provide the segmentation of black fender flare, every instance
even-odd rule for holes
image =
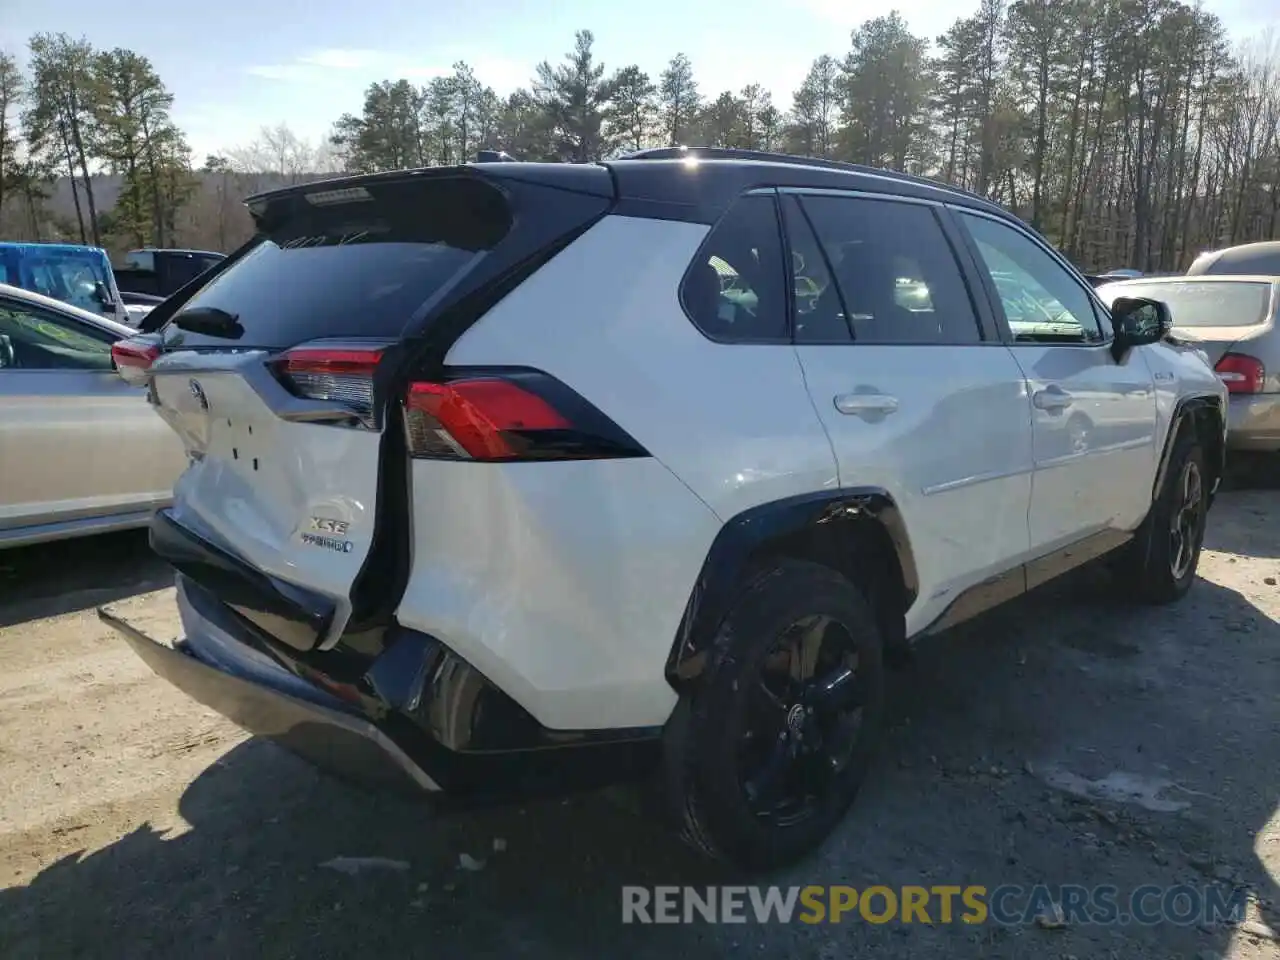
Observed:
[[[898,559],[908,607],[918,593],[918,574],[905,523],[895,500],[888,491],[877,487],[859,487],[794,496],[761,504],[743,511],[726,522],[712,543],[689,598],[666,665],[666,678],[677,691],[684,689],[699,672],[720,625],[731,608],[752,560],[770,547],[809,529],[844,520],[862,520],[876,524],[884,531]]]
[[[1225,472],[1226,450],[1227,416],[1218,397],[1210,395],[1200,395],[1180,398],[1175,405],[1158,463],[1152,490],[1152,502],[1154,503],[1164,483],[1173,449],[1182,430],[1189,428],[1200,411],[1209,410],[1219,419],[1221,434],[1217,439],[1216,450],[1206,445],[1205,454],[1213,457],[1214,482],[1210,493],[1211,497],[1216,494],[1219,483]]]

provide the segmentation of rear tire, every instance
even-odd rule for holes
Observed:
[[[706,672],[694,694],[683,698],[669,728],[666,774],[668,792],[683,838],[702,854],[746,871],[770,870],[796,862],[816,848],[842,819],[861,785],[880,734],[884,699],[883,643],[870,604],[851,582],[830,568],[807,561],[784,559],[772,563],[749,580],[715,638]]]
[[[1152,604],[1166,604],[1181,599],[1194,582],[1204,536],[1209,499],[1209,482],[1203,450],[1193,430],[1183,430],[1175,440],[1163,482],[1150,511],[1134,540],[1130,557],[1136,569],[1136,596],[1140,601]]]

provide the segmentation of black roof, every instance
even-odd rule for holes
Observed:
[[[751,189],[768,187],[855,190],[899,195],[960,205],[1011,218],[1006,210],[976,195],[926,178],[836,161],[756,151],[713,148],[659,148],[597,163],[548,163],[492,160],[453,167],[435,167],[348,176],[289,186],[247,198],[246,202],[256,207],[288,195],[340,189],[416,177],[475,176],[496,181],[513,180],[602,197],[617,197],[617,213],[713,224],[735,199]]]

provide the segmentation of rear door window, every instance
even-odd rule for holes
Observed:
[[[798,200],[802,217],[788,211],[788,233],[796,269],[797,339],[829,341],[831,337],[851,337],[855,343],[874,344],[914,343],[967,344],[981,341],[980,327],[957,259],[932,207],[900,201],[856,197],[804,196]],[[814,235],[822,257],[808,253]],[[815,287],[824,290],[809,305],[806,301]],[[849,333],[841,333],[841,319]]]
[[[182,309],[217,309],[235,317],[244,333],[233,344],[225,338],[180,331],[181,347],[287,347],[310,339],[348,337],[395,339],[430,299],[443,292],[484,253],[498,245],[511,227],[511,215],[501,192],[475,178],[449,177],[436,179],[416,178],[327,191],[317,190],[276,197],[256,211],[261,242],[241,260],[203,287]]]
[[[704,334],[716,341],[738,343],[788,342],[783,255],[774,197],[765,194],[741,197],[712,229],[681,284],[681,298],[688,316]]]

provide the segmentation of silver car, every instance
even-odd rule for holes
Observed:
[[[1271,453],[1280,452],[1280,332],[1277,328],[1277,316],[1280,311],[1280,276],[1198,275],[1149,278],[1105,284],[1096,290],[1107,305],[1120,296],[1147,297],[1165,302],[1171,311],[1174,335],[1195,345],[1204,352],[1229,390],[1228,448],[1233,450]]]
[[[153,511],[171,500],[173,483],[187,464],[183,445],[147,402],[144,389],[126,383],[113,368],[112,343],[137,334],[132,328],[51,298],[0,283],[0,548],[146,525]]]

